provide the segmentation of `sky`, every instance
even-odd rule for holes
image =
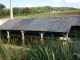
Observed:
[[[69,7],[80,8],[80,0],[12,0],[12,6],[15,7],[32,7],[45,6],[58,7]],[[5,8],[10,8],[10,0],[0,0],[0,3],[5,5],[7,7]]]

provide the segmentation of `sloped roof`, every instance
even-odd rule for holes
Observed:
[[[71,26],[79,25],[80,27],[80,16],[72,16],[70,17],[60,17],[46,18],[36,18],[28,19],[14,20],[9,20],[0,26],[0,30],[20,30],[33,31],[41,31],[54,32],[68,32],[70,30]]]

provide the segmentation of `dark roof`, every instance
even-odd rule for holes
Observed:
[[[80,26],[80,16],[74,16],[70,17],[60,17],[46,18],[38,18],[28,19],[14,20],[9,20],[0,26],[0,30],[20,30],[33,31],[41,31],[54,32],[68,32],[70,30],[71,26],[75,26],[76,25]]]

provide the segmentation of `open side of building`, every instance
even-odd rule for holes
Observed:
[[[49,37],[53,36],[54,37],[66,37],[66,38],[70,37],[74,37],[75,36],[80,37],[80,16],[71,16],[69,17],[60,17],[46,18],[37,18],[27,19],[13,20],[9,20],[0,26],[1,36],[1,37],[5,38],[3,37],[7,38],[8,42],[9,43],[10,43],[10,39],[14,37],[16,37],[17,40],[18,36],[21,40],[22,39],[24,45],[25,41],[25,38],[31,37],[32,38],[39,38],[42,42],[42,40],[47,38],[48,40],[49,38]]]

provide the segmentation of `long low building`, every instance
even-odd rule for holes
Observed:
[[[74,36],[76,34],[78,36],[80,36],[80,16],[70,16],[68,17],[60,17],[46,18],[35,18],[25,19],[11,20],[6,21],[5,23],[0,26],[1,36],[7,36],[8,40],[11,38],[8,38],[12,36],[15,37],[13,36],[18,37],[22,37],[22,39],[23,41],[25,37],[34,37],[39,36],[42,41],[44,38],[44,36],[53,35],[56,37],[57,36],[62,37],[63,36],[67,38],[69,37],[67,36]]]

